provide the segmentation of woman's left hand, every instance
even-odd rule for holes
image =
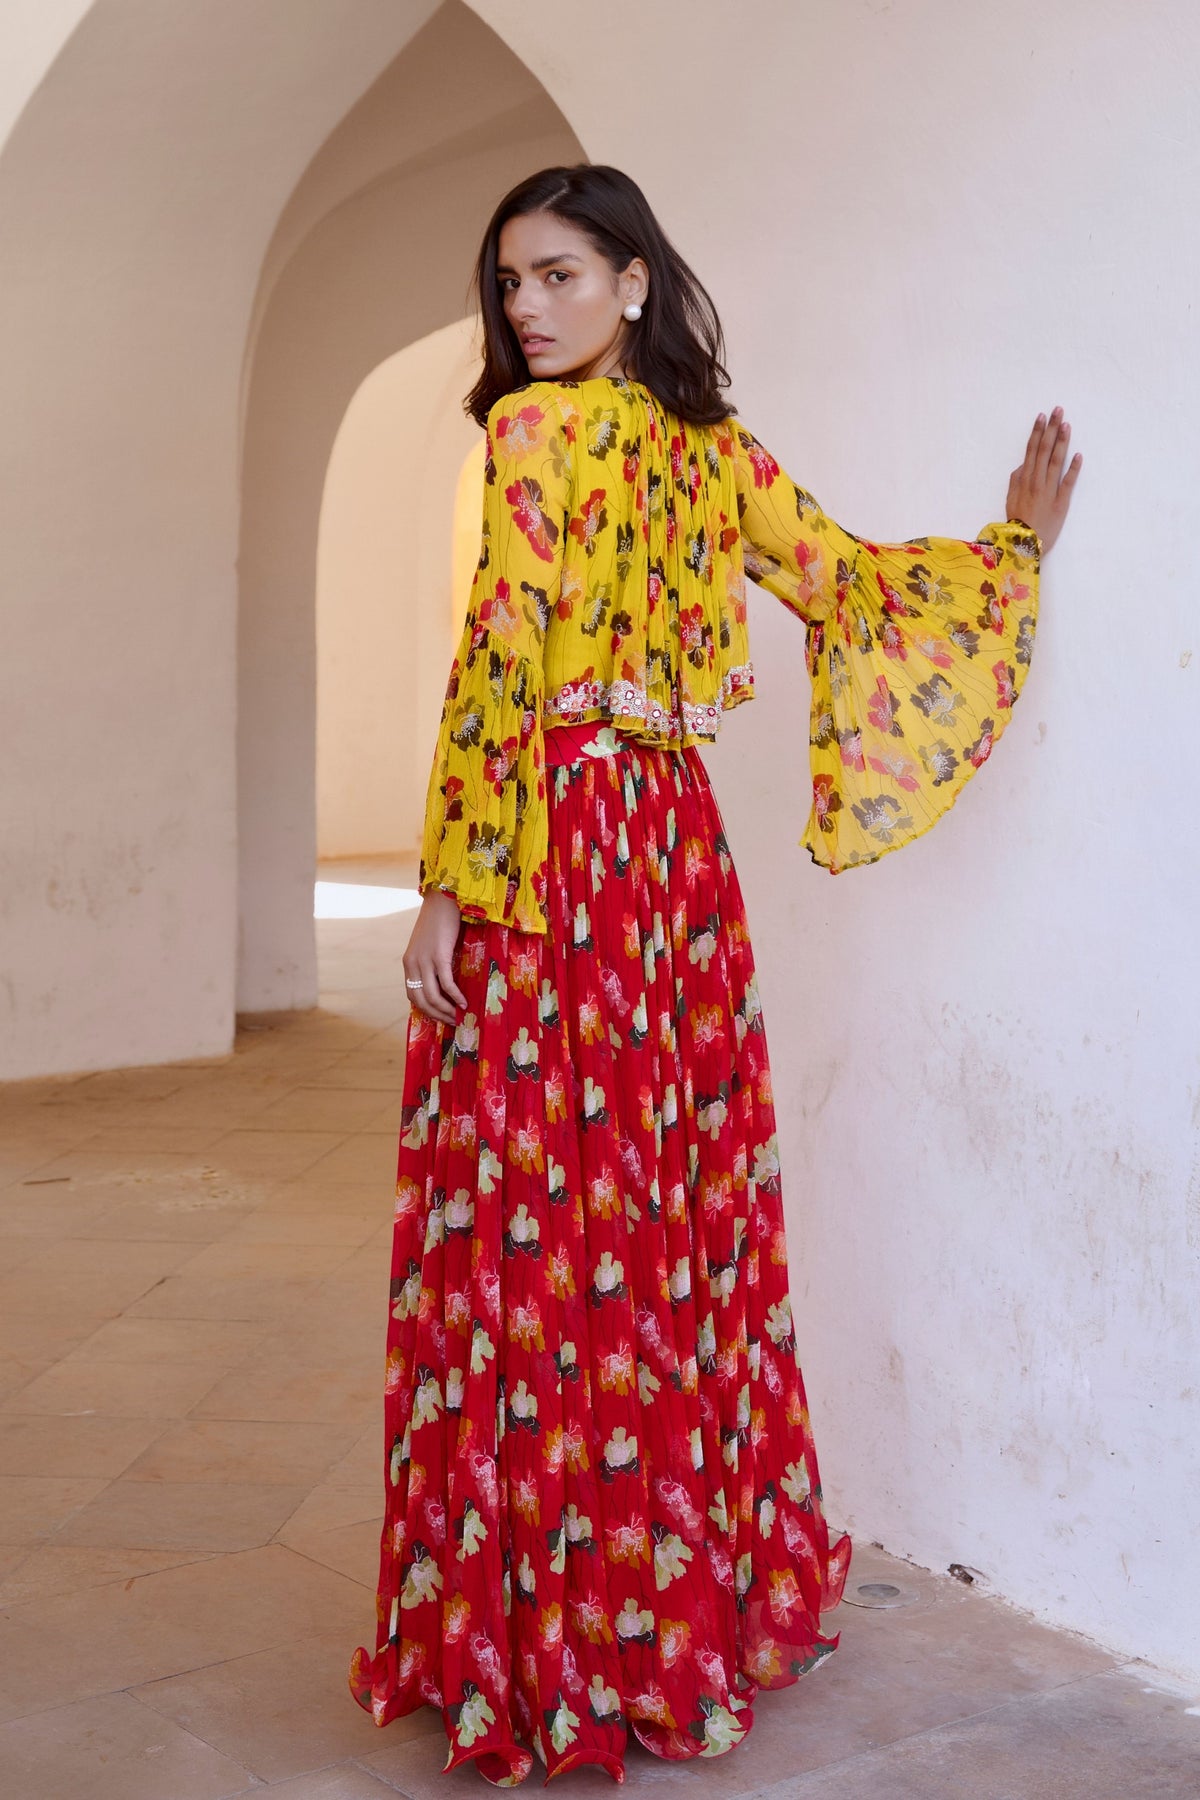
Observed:
[[[1056,541],[1066,517],[1075,483],[1082,465],[1082,457],[1077,452],[1064,474],[1063,469],[1071,428],[1062,416],[1062,406],[1056,406],[1048,420],[1040,413],[1031,431],[1022,465],[1012,471],[1008,488],[1006,518],[1026,523],[1039,535],[1043,557]]]
[[[458,904],[452,893],[430,886],[424,893],[421,907],[402,960],[410,1005],[438,1022],[453,1025],[457,1023],[455,1007],[465,1008],[468,1000],[454,980],[453,963],[461,922]]]

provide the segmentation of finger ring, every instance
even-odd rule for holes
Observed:
[[[418,989],[423,988],[423,982],[420,980],[406,979],[405,986],[409,989]]]

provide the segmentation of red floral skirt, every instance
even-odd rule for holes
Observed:
[[[852,1548],[844,1533],[831,1548],[790,1307],[778,1154],[767,1050],[742,897],[706,769],[697,750],[653,748],[589,725],[546,732],[551,917],[547,936],[464,923],[455,976],[469,1003],[455,1028],[412,1014],[405,1066],[384,1409],[386,1494],[375,1653],[355,1652],[350,1690],[381,1726],[424,1703],[441,1709],[450,1743],[447,1770],[472,1758],[492,1783],[515,1785],[541,1756],[549,1777],[594,1762],[622,1781],[627,1733],[669,1760],[720,1754],[747,1734],[757,1688],[790,1685],[838,1647],[819,1619],[841,1599]]]

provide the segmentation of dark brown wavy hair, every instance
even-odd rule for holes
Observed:
[[[640,319],[634,323],[624,361],[632,379],[647,385],[665,407],[694,423],[717,423],[736,410],[720,394],[731,380],[720,358],[726,353],[722,329],[712,298],[669,242],[638,185],[615,166],[584,164],[547,167],[522,180],[502,198],[489,222],[472,276],[484,332],[483,369],[463,404],[465,412],[483,426],[494,401],[533,380],[516,333],[505,313],[497,275],[499,232],[508,219],[540,211],[555,215],[580,229],[617,275],[638,255],[646,262],[650,283]]]

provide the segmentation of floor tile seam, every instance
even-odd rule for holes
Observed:
[[[995,1714],[1026,1705],[1043,1703],[1068,1688],[1079,1687],[1110,1675],[1115,1669],[1109,1668],[1074,1677],[986,1706],[895,1737],[843,1757],[819,1764],[797,1776],[788,1776],[749,1795],[729,1797],[729,1800],[769,1800],[784,1793],[788,1783],[803,1782],[809,1778],[887,1754],[898,1746],[933,1738],[946,1731],[972,1725]]]
[[[77,1514],[101,1498],[103,1494],[116,1478],[106,1477],[2,1476],[1,1480],[63,1481],[100,1482],[98,1491],[79,1503],[43,1536],[33,1540],[30,1546],[32,1551],[50,1544],[59,1532],[75,1518]]]
[[[80,1365],[93,1369],[114,1367],[144,1370],[146,1366],[146,1355],[138,1357],[125,1358],[107,1357],[98,1361],[93,1357]],[[43,1369],[43,1374],[51,1370],[56,1369],[80,1356],[86,1346],[97,1333],[93,1333],[73,1350],[48,1365],[48,1369]],[[168,1361],[159,1361],[154,1365],[159,1368],[190,1368],[196,1359],[179,1358]],[[228,1373],[237,1372],[241,1366],[240,1361],[222,1366],[214,1379],[214,1383]],[[227,1322],[223,1320],[204,1320],[199,1322],[208,1324]],[[229,1323],[246,1323],[247,1321],[234,1320]],[[173,1323],[178,1322],[172,1319],[164,1322]],[[187,1320],[188,1324],[198,1322],[193,1320]],[[7,1400],[1,1409],[7,1408]],[[152,1414],[146,1416],[155,1417],[159,1415]],[[8,1397],[18,1398],[19,1394]],[[105,1325],[112,1322],[105,1320]]]
[[[255,1650],[243,1651],[234,1656],[218,1656],[198,1663],[171,1669],[168,1674],[150,1677],[110,1688],[103,1688],[92,1693],[66,1700],[50,1699],[45,1703],[36,1703],[6,1719],[0,1719],[0,1730],[24,1719],[43,1716],[86,1701],[108,1698],[116,1694],[123,1694],[143,1705],[145,1710],[160,1719],[175,1721],[147,1701],[143,1701],[137,1690],[163,1682],[178,1680],[197,1675],[209,1669],[217,1668],[256,1656],[285,1651],[296,1643],[298,1637],[294,1633],[276,1641],[258,1645]],[[347,1690],[347,1703],[354,1703]],[[255,1780],[261,1779],[246,1771]],[[216,1751],[217,1746],[207,1745]],[[263,1786],[270,1785],[264,1781]]]
[[[363,1762],[362,1757],[345,1757],[344,1761],[347,1766],[362,1770],[364,1775],[368,1775],[391,1793],[403,1796],[403,1800],[413,1800],[406,1787],[401,1787],[383,1773],[383,1769],[372,1769],[370,1762]],[[420,1733],[422,1738],[433,1734],[441,1723],[441,1719],[432,1719],[427,1732]],[[544,1785],[535,1778],[527,1785],[537,1791]],[[744,1800],[742,1795],[730,1795],[728,1800]],[[328,1768],[340,1768],[341,1764],[332,1761]],[[367,1755],[378,1755],[379,1751],[367,1751]],[[380,1745],[381,1750],[385,1750],[385,1744]],[[439,1775],[445,1771],[438,1770]],[[404,1742],[412,1742],[411,1738]]]
[[[308,1417],[298,1418],[280,1418],[277,1413],[265,1418],[258,1416],[215,1414],[204,1414],[197,1416],[194,1409],[176,1419],[172,1423],[259,1425],[268,1424],[330,1426],[339,1425],[345,1416],[346,1408],[335,1418]],[[364,1416],[359,1435],[371,1426],[377,1408],[373,1398],[369,1416]],[[239,1376],[247,1377],[253,1372],[241,1369],[230,1372]],[[195,1404],[203,1405],[203,1398]],[[6,1415],[0,1414],[0,1420]]]
[[[405,1800],[412,1800],[407,1791],[400,1787],[381,1771],[370,1767],[359,1755],[345,1760],[343,1764],[331,1764],[326,1767],[335,1769],[344,1766],[357,1768],[369,1778],[381,1784],[384,1789],[403,1796]],[[730,1800],[740,1800],[740,1797],[730,1797]],[[324,1773],[323,1769],[313,1773]],[[383,1744],[380,1749],[387,1748]],[[371,1754],[378,1754],[377,1750]]]
[[[249,1134],[303,1136],[333,1136],[339,1127],[289,1125],[285,1127],[250,1123],[232,1126],[222,1134],[222,1138],[230,1136],[235,1132],[244,1135]],[[349,1130],[343,1135],[348,1136],[355,1135],[354,1130]],[[221,1140],[217,1140],[210,1148],[218,1148]],[[279,1100],[273,1100],[270,1105],[278,1104]],[[297,1088],[288,1092],[301,1091]]]
[[[174,1574],[204,1562],[214,1561],[229,1553],[223,1550],[195,1553],[184,1552],[184,1561],[168,1564],[165,1568],[144,1570],[133,1575],[126,1573],[90,1582],[83,1588],[72,1586],[59,1591],[0,1602],[0,1612],[23,1605],[42,1604],[74,1594],[77,1600],[82,1594],[97,1592],[107,1587],[119,1585],[130,1587],[135,1583],[158,1575]],[[154,1547],[132,1546],[85,1546],[67,1545],[62,1547],[87,1551],[112,1549],[123,1554],[169,1555],[173,1553]],[[49,1546],[49,1540],[42,1540],[29,1547],[27,1558],[5,1580],[16,1578],[28,1557]]]
[[[85,1418],[99,1418],[112,1423],[132,1425],[154,1423],[160,1425],[160,1429],[142,1446],[119,1471],[106,1475],[100,1474],[89,1476],[80,1468],[70,1477],[47,1475],[33,1478],[44,1479],[70,1479],[118,1481],[127,1478],[129,1471],[140,1458],[148,1453],[179,1420],[171,1417],[163,1419],[158,1415],[147,1417],[107,1414],[92,1408],[82,1412],[65,1414],[41,1413],[0,1412],[0,1425],[9,1420],[53,1420],[62,1425],[71,1420]],[[0,1468],[0,1474],[8,1473]],[[92,1500],[101,1498],[97,1494]]]
[[[144,1701],[132,1686],[112,1691],[122,1694],[160,1724],[168,1724],[191,1739],[197,1745],[210,1751],[243,1772],[246,1777],[246,1786],[236,1792],[242,1794],[259,1791],[267,1788],[269,1784],[246,1766],[240,1756],[206,1738],[191,1726],[181,1724],[179,1720]],[[236,1794],[229,1794],[225,1800],[237,1800]]]
[[[361,1587],[366,1595],[376,1592],[374,1578],[368,1581],[346,1574],[344,1570],[323,1562],[291,1544],[282,1543],[275,1536],[269,1542],[309,1562],[311,1566],[326,1573],[332,1573]],[[336,1530],[341,1528],[334,1527],[330,1529]]]
[[[206,1241],[201,1239],[173,1238],[158,1234],[143,1236],[132,1234],[121,1236],[92,1235],[86,1231],[70,1233],[53,1239],[56,1245],[73,1242],[83,1242],[95,1244],[135,1244],[196,1243],[198,1247],[206,1247]],[[232,1221],[229,1230],[237,1230],[238,1221]],[[239,1209],[243,1212],[257,1210],[252,1207]],[[103,1223],[103,1216],[93,1223],[98,1225]],[[214,1239],[207,1242],[216,1242],[220,1239]],[[118,1209],[126,1203],[120,1202]]]

